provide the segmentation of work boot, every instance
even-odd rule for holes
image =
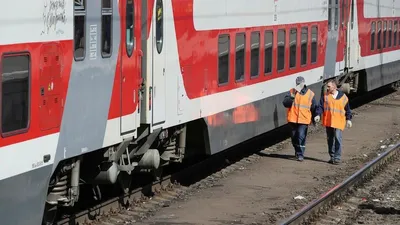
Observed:
[[[328,162],[328,163],[333,164],[334,162],[335,161],[331,158]]]
[[[302,162],[304,159],[304,157],[302,156],[298,156],[297,158],[297,162],[298,161]]]
[[[336,165],[340,164],[341,161],[339,159],[335,159],[334,161],[333,159],[333,164]]]

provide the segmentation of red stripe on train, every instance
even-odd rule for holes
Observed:
[[[377,22],[382,20],[382,43],[383,41],[383,22],[386,21],[387,23],[387,30],[389,25],[389,21],[393,21],[392,31],[394,31],[394,21],[400,22],[400,17],[393,17],[371,18],[365,18],[364,12],[364,8],[366,4],[364,0],[359,0],[357,5],[358,23],[359,41],[361,49],[361,56],[364,57],[369,56],[376,55],[387,52],[396,51],[400,49],[400,34],[399,30],[400,24],[398,23],[397,35],[396,36],[397,43],[393,46],[394,36],[392,36],[392,47],[387,47],[383,49],[377,50],[377,35],[378,31]],[[375,49],[371,51],[371,28],[372,22],[376,22],[375,39]],[[389,32],[387,31],[386,43],[388,44],[389,36]],[[394,35],[394,32],[391,33]]]
[[[188,97],[192,99],[216,93],[235,89],[240,87],[257,83],[313,69],[324,65],[327,37],[327,21],[311,23],[303,23],[284,25],[268,26],[239,29],[229,29],[205,31],[196,31],[194,27],[193,4],[193,0],[172,0],[175,27],[178,46],[179,61],[185,87]],[[300,47],[297,48],[297,67],[293,69],[288,69],[289,61],[289,50],[288,46],[289,40],[288,30],[286,32],[285,70],[282,72],[276,72],[276,65],[277,45],[275,41],[273,45],[273,73],[266,76],[262,73],[259,77],[250,79],[250,62],[249,41],[246,45],[245,74],[245,81],[236,83],[234,79],[234,63],[230,64],[229,84],[218,87],[218,60],[217,56],[218,52],[218,34],[230,34],[231,38],[230,52],[230,61],[235,62],[235,55],[232,51],[235,47],[234,37],[237,32],[245,32],[248,38],[252,31],[261,31],[260,41],[263,44],[264,30],[274,30],[274,41],[277,37],[277,29],[288,29],[297,26],[299,34],[302,26],[308,26],[309,36],[309,40],[311,40],[311,26],[318,25],[318,50],[317,55],[318,61],[314,64],[310,64],[310,43],[308,47],[308,62],[306,66],[300,67]],[[264,62],[263,45],[262,45],[260,62]],[[298,36],[297,43],[300,43],[300,35]],[[262,65],[260,71],[265,71]]]

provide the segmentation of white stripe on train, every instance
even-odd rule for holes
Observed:
[[[226,1],[204,0],[193,0],[193,14],[194,26],[196,30],[208,30],[253,27],[262,26],[270,26],[280,24],[288,24],[324,21],[328,19],[327,1],[318,0],[296,1],[289,2],[284,0],[275,1],[273,0],[232,0]]]
[[[53,164],[55,156],[57,146],[59,138],[59,133],[56,133],[22,142],[6,146],[0,148],[0,180],[1,180],[36,169]],[[50,155],[50,160],[44,164],[43,157],[46,155]]]
[[[73,40],[73,5],[74,1],[65,1],[65,12],[62,8],[50,9],[49,1],[37,0],[11,0],[13,1],[0,0],[0,21],[0,29],[1,33],[0,38],[0,45],[41,42],[63,40]],[[65,22],[57,21],[50,21],[53,17],[56,13],[65,17]]]

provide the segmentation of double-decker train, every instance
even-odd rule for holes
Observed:
[[[0,0],[0,66],[1,70],[0,107],[0,216],[2,225],[34,225],[48,220],[50,212],[65,207],[73,207],[83,197],[80,188],[84,185],[93,186],[93,195],[97,195],[101,187],[115,185],[125,189],[135,180],[135,172],[147,172],[157,175],[165,165],[200,155],[212,155],[286,123],[286,111],[281,103],[286,92],[293,87],[296,76],[303,76],[308,86],[319,96],[326,80],[337,79],[344,92],[366,92],[388,84],[398,84],[400,77],[400,0],[313,0],[301,1],[279,0],[88,0],[16,0],[10,1]]]

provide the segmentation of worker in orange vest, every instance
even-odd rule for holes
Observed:
[[[296,157],[298,161],[304,161],[304,156],[308,126],[312,121],[316,106],[315,94],[305,85],[305,79],[300,76],[296,78],[296,87],[291,89],[285,97],[283,101],[283,105],[287,108],[287,120],[292,130],[291,135],[292,144],[294,148]]]
[[[352,116],[350,108],[349,103],[348,97],[341,91],[337,89],[337,84],[335,80],[332,80],[327,83],[327,92],[321,98],[320,103],[316,110],[316,116],[314,120],[319,123],[321,114],[322,114],[322,123],[326,128],[328,146],[328,150],[330,157],[329,163],[335,164],[339,164],[341,159],[342,145],[342,132],[345,128],[346,124],[348,128],[352,128],[352,121],[351,123]]]

